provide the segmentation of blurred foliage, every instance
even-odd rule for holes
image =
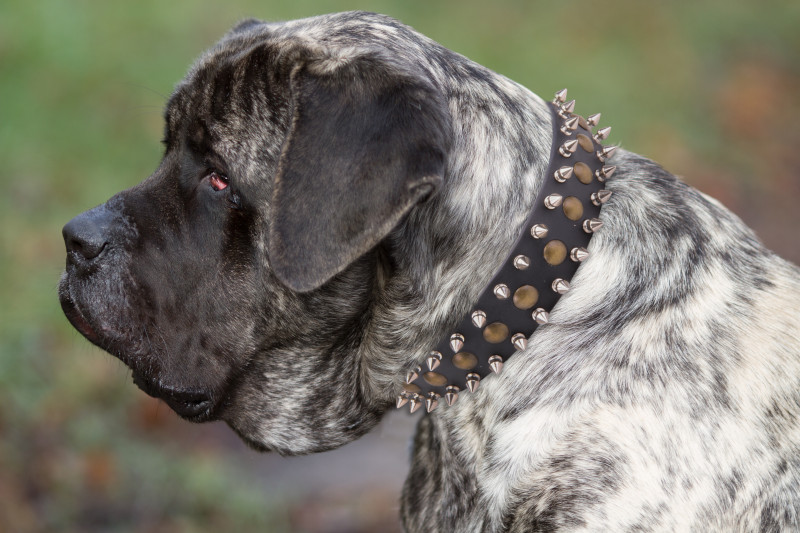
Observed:
[[[546,97],[566,85],[584,115],[602,109],[604,121],[614,125],[611,141],[651,157],[732,207],[776,250],[798,262],[800,254],[796,233],[800,159],[800,3],[795,0],[664,2],[625,0],[552,2],[453,0],[296,1],[284,3],[252,0],[103,2],[86,0],[8,0],[0,5],[0,184],[0,386],[0,531],[327,531],[324,519],[308,522],[313,513],[294,515],[279,487],[265,487],[237,463],[208,426],[189,426],[134,388],[121,364],[91,347],[69,327],[57,304],[56,285],[64,262],[60,228],[71,217],[139,181],[155,167],[160,156],[161,106],[194,57],[245,16],[279,20],[355,8],[392,14],[441,43],[517,81]],[[352,523],[341,531],[376,530],[374,515],[370,525]]]

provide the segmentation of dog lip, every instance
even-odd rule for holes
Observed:
[[[74,301],[69,293],[69,289],[65,280],[63,285],[59,293],[59,300],[63,311],[69,322],[84,336],[93,343],[97,344],[100,338]]]
[[[210,395],[202,391],[182,389],[154,383],[137,373],[133,373],[133,382],[144,392],[150,396],[164,401],[177,414],[187,420],[194,422],[203,422],[211,420],[214,403]]]

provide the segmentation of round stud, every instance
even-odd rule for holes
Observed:
[[[491,369],[494,373],[499,374],[502,369],[503,365],[503,360],[501,356],[497,355],[493,355],[488,358],[488,363]]]
[[[554,266],[562,263],[567,258],[567,249],[564,243],[559,240],[551,240],[544,246],[543,254],[545,261],[549,264]]]
[[[595,206],[599,206],[603,204],[608,201],[608,199],[612,196],[612,192],[606,189],[602,189],[598,191],[593,193],[592,193],[590,197],[592,202]]]
[[[579,198],[573,196],[569,196],[564,199],[563,203],[562,208],[566,217],[571,220],[575,221],[580,220],[583,216],[584,208]]]
[[[591,138],[583,134],[578,134],[576,138],[581,148],[588,153],[594,152],[594,145]]]
[[[549,321],[549,313],[542,308],[538,308],[532,312],[532,316],[533,320],[540,325],[547,324]]]
[[[413,383],[409,384],[404,384],[403,386],[404,392],[410,395],[411,394],[418,394],[422,392],[421,388],[417,385]]]
[[[477,310],[472,313],[471,317],[473,325],[478,328],[483,328],[486,323],[486,313],[481,310]]]
[[[576,247],[571,250],[570,255],[571,260],[575,262],[581,262],[587,259],[590,255],[587,249],[583,247]]]
[[[573,167],[563,166],[556,170],[554,174],[554,178],[558,183],[563,183],[569,179],[572,175],[573,171]]]
[[[480,380],[480,376],[476,373],[471,373],[466,376],[466,385],[470,392],[474,393],[478,388]]]
[[[597,231],[603,227],[603,223],[600,219],[596,218],[592,218],[584,221],[583,224],[583,230],[587,233],[593,233]]]
[[[504,323],[496,322],[486,326],[483,331],[484,338],[487,342],[495,344],[503,342],[508,337],[509,333],[508,327]]]
[[[453,365],[457,368],[463,370],[471,370],[478,365],[478,358],[474,354],[467,352],[459,352],[453,356],[452,361]]]
[[[590,167],[586,164],[582,162],[577,162],[573,167],[574,172],[576,176],[580,182],[586,184],[591,183],[593,175]]]
[[[444,375],[433,372],[427,372],[423,374],[423,379],[429,384],[435,386],[443,386],[448,383],[448,379]]]
[[[458,398],[458,392],[460,391],[458,387],[451,385],[446,388],[445,399],[448,406],[452,406]]]
[[[514,258],[513,264],[515,268],[519,270],[524,270],[530,267],[530,260],[527,256],[523,255],[519,255]]]
[[[459,333],[453,333],[450,338],[450,346],[453,352],[459,352],[463,346],[464,342],[464,336]]]
[[[442,354],[437,351],[431,351],[429,355],[426,360],[429,370],[433,371],[439,366],[442,358]]]
[[[590,127],[586,119],[582,116],[578,115],[580,127],[586,130],[590,130]]]
[[[501,283],[495,286],[493,290],[494,294],[498,299],[503,300],[508,299],[510,295],[510,290],[507,285]]]
[[[517,333],[512,336],[511,342],[517,350],[525,350],[527,346],[527,339],[523,333]]]
[[[548,233],[548,227],[543,224],[536,224],[532,226],[530,233],[532,237],[536,239],[540,239],[546,237]]]
[[[562,295],[569,291],[570,287],[569,282],[561,278],[557,278],[552,282],[551,286],[554,292]]]
[[[561,205],[563,199],[562,195],[555,193],[549,195],[544,199],[544,203],[545,207],[552,210]]]
[[[530,285],[523,285],[516,290],[513,297],[513,304],[519,309],[526,310],[532,308],[538,300],[539,295],[537,289]]]

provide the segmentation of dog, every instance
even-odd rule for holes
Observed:
[[[283,23],[242,22],[197,61],[166,104],[164,158],[150,178],[71,220],[63,229],[68,261],[58,289],[65,316],[82,335],[130,366],[136,385],[190,421],[224,420],[252,448],[289,455],[331,450],[364,435],[393,406],[408,368],[423,362],[430,350],[469,310],[510,251],[543,184],[553,138],[551,105],[521,86],[441,46],[389,17],[354,11]],[[599,214],[602,222],[567,292],[521,350],[473,393],[420,418],[413,446],[412,466],[402,494],[402,519],[406,531],[800,531],[800,269],[769,252],[736,216],[647,159],[620,149],[610,159],[617,171],[604,184],[613,195]]]

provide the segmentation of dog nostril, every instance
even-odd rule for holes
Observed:
[[[112,217],[106,208],[102,206],[78,215],[65,225],[62,231],[63,236],[70,261],[92,261],[102,253],[108,242],[108,231]]]

